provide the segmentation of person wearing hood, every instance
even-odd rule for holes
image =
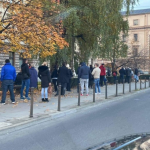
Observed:
[[[22,79],[22,83],[21,92],[20,99],[24,100],[24,99],[30,100],[30,98],[28,96],[30,85],[30,76],[29,67],[27,63],[28,63],[28,60],[27,59],[23,59],[23,64],[21,65]],[[26,87],[25,96],[25,98],[23,96],[23,92],[25,87]]]
[[[87,97],[89,94],[88,88],[89,76],[91,74],[90,69],[88,66],[87,67],[85,63],[82,63],[81,67],[79,71],[79,75],[81,86],[81,96],[83,96],[84,88],[84,86],[85,84],[86,92]]]
[[[68,68],[69,72],[69,77],[68,75],[69,79],[69,82],[67,84],[67,91],[71,91],[71,79],[73,76],[72,70],[71,69],[68,63],[66,66]]]
[[[13,104],[15,103],[15,98],[14,93],[13,89],[14,91],[14,84],[16,77],[16,70],[11,64],[9,59],[6,59],[5,62],[5,64],[2,68],[1,73],[2,89],[2,102],[1,100],[2,105],[5,105],[6,95],[6,94],[9,89],[10,95],[10,97]]]
[[[66,90],[67,84],[69,81],[69,70],[66,66],[66,64],[64,61],[62,64],[62,67],[59,68],[58,75],[58,85],[61,85],[61,95],[65,96],[65,92]],[[57,89],[57,94],[55,96],[59,95],[58,94],[58,90]]]
[[[38,78],[37,70],[34,68],[34,64],[31,64],[31,67],[29,71],[30,71],[30,87],[32,87],[37,88]]]
[[[41,82],[41,89],[42,87],[41,93],[41,97],[43,102],[49,102],[48,97],[48,88],[51,84],[51,78],[49,69],[47,65],[47,62],[45,62],[42,64],[43,65],[38,68],[39,72],[38,73],[38,77],[40,78]]]
[[[58,69],[57,65],[55,65],[53,71],[52,72],[52,76],[51,74],[52,81],[54,85],[54,89],[56,93],[57,91],[57,87],[58,73]]]
[[[99,67],[101,71],[100,76],[100,84],[103,88],[104,79],[106,75],[106,70],[104,66],[104,63]]]

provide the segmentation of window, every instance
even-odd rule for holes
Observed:
[[[134,41],[138,41],[138,34],[134,34]]]
[[[133,20],[133,24],[134,26],[139,25],[139,20],[137,19],[135,20]]]
[[[137,56],[138,54],[138,48],[137,47],[133,47],[133,56]]]
[[[15,53],[13,52],[9,52],[9,58],[10,62],[14,67],[15,65]]]
[[[122,35],[122,41],[125,42],[126,42],[126,35]]]
[[[19,55],[19,66],[20,68],[23,62],[22,53]]]

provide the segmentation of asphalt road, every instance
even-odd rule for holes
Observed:
[[[68,116],[64,118],[58,120],[50,121],[25,129],[20,130],[7,135],[0,136],[0,150],[85,150],[102,142],[107,141],[114,138],[130,134],[145,132],[150,132],[150,90],[145,92],[130,96],[130,97],[115,101],[105,103],[98,107],[91,108]]]

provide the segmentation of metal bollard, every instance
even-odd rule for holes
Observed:
[[[31,87],[31,98],[30,111],[30,118],[34,117],[33,116],[33,105],[34,101],[33,97],[34,87]]]
[[[93,83],[93,102],[95,102],[95,83]]]
[[[129,83],[129,92],[131,92],[131,80]]]
[[[150,76],[149,78],[149,88],[150,86]]]
[[[118,80],[116,80],[116,98],[118,95]]]
[[[140,78],[140,89],[142,89],[142,82]]]
[[[125,94],[125,80],[123,78],[123,94]]]
[[[105,91],[105,99],[107,99],[108,98],[107,93],[107,82],[106,80]]]
[[[137,89],[137,82],[135,78],[135,92]]]
[[[79,85],[78,89],[79,87],[78,98],[78,106],[80,106],[80,100],[81,88],[81,84],[79,83],[78,87]]]
[[[145,90],[146,88],[146,76],[145,78]]]
[[[61,105],[61,85],[59,85],[58,88],[58,111],[61,111],[61,107],[60,109]]]

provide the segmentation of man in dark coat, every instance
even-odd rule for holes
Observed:
[[[126,82],[130,83],[131,81],[131,69],[130,68],[126,68]]]
[[[57,88],[58,74],[58,69],[57,68],[59,67],[55,66],[52,72],[52,73],[51,77],[54,85],[54,89],[56,93],[57,92]]]
[[[48,88],[51,84],[51,78],[49,68],[47,67],[47,63],[45,62],[42,64],[43,65],[38,68],[39,72],[38,71],[38,76],[41,80],[41,89],[42,87],[41,93],[42,101],[45,102],[49,102],[48,97]]]
[[[28,94],[30,86],[30,74],[29,70],[28,61],[27,59],[23,59],[23,64],[21,66],[22,78],[23,80],[22,81],[21,94],[20,99],[24,100],[25,99],[30,100],[30,97],[29,99]],[[26,87],[26,90],[25,93],[26,91],[25,98],[23,96],[23,92],[25,87]]]
[[[123,67],[119,70],[120,76],[120,83],[123,83],[125,72],[124,68]]]
[[[38,88],[37,87],[38,79],[38,75],[36,69],[34,68],[34,64],[31,64],[31,67],[29,71],[30,71],[30,87]]]
[[[85,84],[86,92],[87,97],[89,94],[88,93],[88,89],[89,75],[91,74],[90,69],[88,66],[87,67],[85,63],[82,63],[81,67],[79,71],[79,75],[81,86],[81,96],[83,96],[84,88],[84,86]]]
[[[69,72],[69,76],[68,79],[69,77],[69,82],[67,84],[67,91],[71,91],[71,79],[73,76],[72,70],[71,69],[68,63],[66,66],[68,68]]]
[[[69,70],[66,66],[66,63],[64,63],[63,62],[62,67],[59,68],[58,75],[58,85],[61,85],[61,95],[64,95],[65,97],[65,93],[67,85],[67,84],[69,81]],[[57,89],[57,94],[55,96],[59,95],[58,94],[58,90]]]

